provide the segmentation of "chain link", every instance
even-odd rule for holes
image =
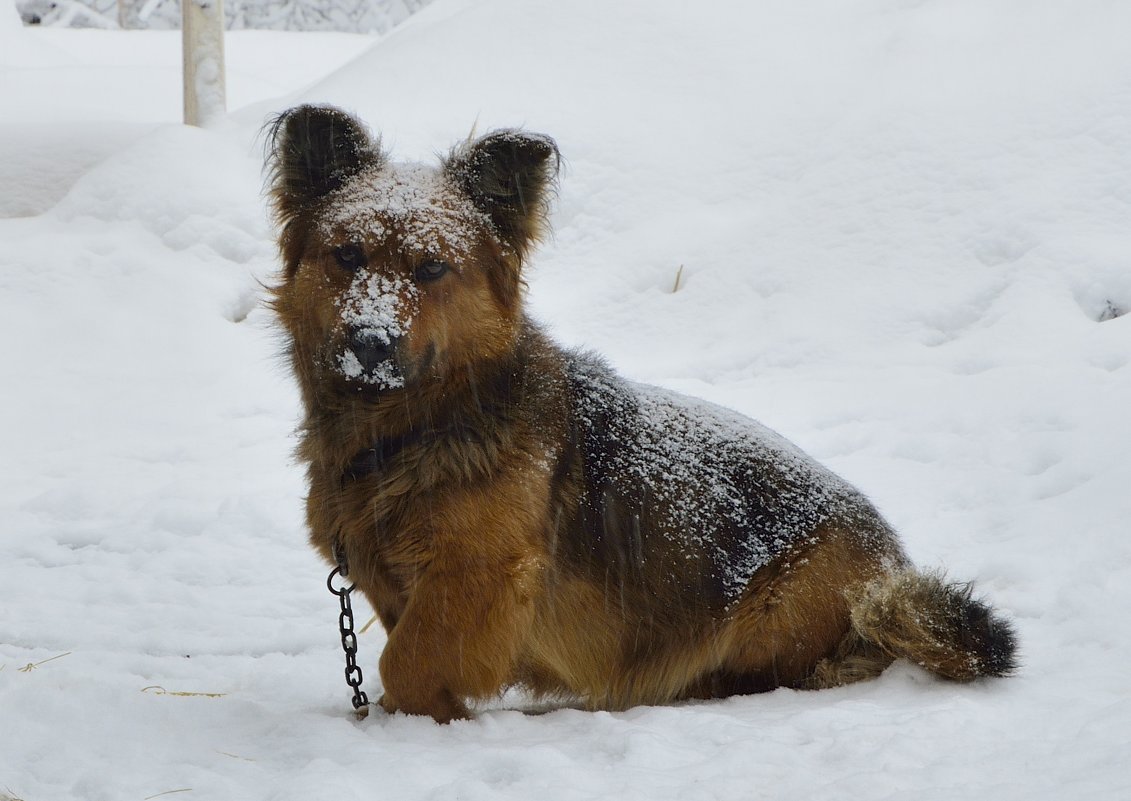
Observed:
[[[327,581],[327,586],[330,592],[338,597],[340,603],[339,626],[346,665],[344,673],[347,685],[353,689],[352,705],[360,714],[365,711],[369,703],[366,693],[361,690],[362,672],[356,661],[358,640],[354,628],[354,615],[349,594],[356,588],[356,584],[349,584],[335,589],[334,580],[339,576],[344,580],[348,579],[348,565],[343,549],[335,542],[333,550],[338,565],[330,572]]]

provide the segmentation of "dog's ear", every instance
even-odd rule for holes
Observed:
[[[445,169],[451,180],[472,198],[476,205],[489,215],[502,239],[521,259],[530,247],[545,233],[549,202],[552,196],[560,162],[560,154],[554,141],[549,136],[515,130],[501,130],[455,148],[445,163]]]
[[[269,173],[269,187],[279,221],[285,224],[306,209],[315,201],[341,186],[345,180],[366,168],[380,164],[383,159],[378,143],[371,138],[364,125],[353,116],[335,107],[304,105],[285,111],[268,123],[267,166]]]

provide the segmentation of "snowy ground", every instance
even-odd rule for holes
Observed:
[[[211,131],[179,128],[178,34],[19,29],[0,6],[0,323],[5,377],[0,392],[0,798],[45,801],[396,799],[890,799],[1131,799],[1131,646],[1127,637],[1131,598],[1131,421],[1131,194],[1131,4],[963,0],[887,0],[643,5],[576,0],[441,0],[353,60],[374,39],[243,32],[228,38],[232,115]],[[531,308],[563,341],[599,348],[625,373],[725,403],[777,428],[868,492],[901,530],[915,559],[972,580],[1017,622],[1025,666],[1017,678],[956,687],[899,664],[875,682],[822,693],[791,692],[613,714],[560,710],[532,716],[510,695],[472,721],[443,727],[405,716],[352,719],[341,671],[334,604],[301,526],[302,475],[289,458],[298,405],[258,290],[275,265],[263,204],[257,132],[267,114],[301,101],[338,102],[371,122],[400,157],[427,158],[478,129],[520,124],[555,135],[567,159],[551,241],[529,275]],[[382,634],[362,636],[362,663],[373,695]]]

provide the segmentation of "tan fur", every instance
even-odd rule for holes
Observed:
[[[816,544],[789,556],[771,572],[767,570],[756,576],[728,633],[736,644],[723,666],[727,672],[759,676],[769,686],[802,686],[810,676],[818,663],[838,646],[850,629],[850,609],[847,596],[853,587],[885,572],[902,559],[899,553],[875,553],[859,548],[850,534],[833,529],[816,532]]]

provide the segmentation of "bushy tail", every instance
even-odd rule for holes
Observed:
[[[988,605],[974,598],[970,584],[947,583],[941,575],[906,570],[888,575],[863,587],[851,601],[851,620],[857,636],[892,658],[904,658],[946,678],[959,681],[969,681],[982,676],[1006,676],[1016,669],[1016,645],[1014,631],[1009,623],[996,616]]]

